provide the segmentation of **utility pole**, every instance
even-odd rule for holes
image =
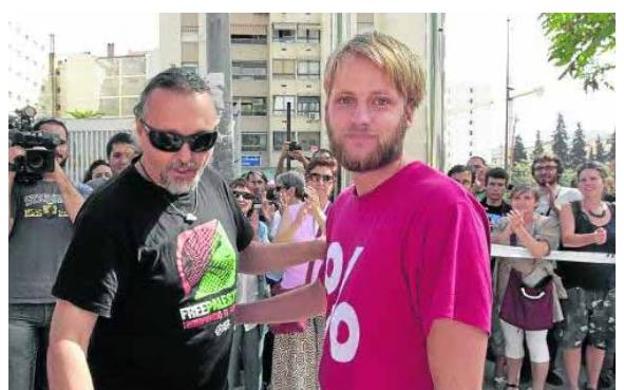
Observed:
[[[50,40],[49,65],[49,74],[51,93],[51,108],[50,112],[52,117],[57,117],[58,115],[57,104],[58,106],[57,85],[57,81],[55,65],[55,34],[49,34]]]
[[[509,111],[511,102],[510,93],[511,89],[510,84],[510,67],[509,63],[510,53],[510,19],[508,16],[507,21],[507,42],[506,65],[506,84],[505,115],[505,132],[504,155],[504,169],[509,172],[508,168],[509,168],[509,126]]]
[[[222,103],[217,102],[217,106],[220,116],[220,122],[218,126],[219,138],[218,146],[214,150],[212,166],[228,181],[240,175],[240,158],[235,159],[235,144],[241,144],[234,141],[240,139],[240,134],[235,134],[232,118],[232,90],[229,17],[228,13],[207,13],[206,17],[207,73],[213,76],[221,74],[223,78],[215,77],[222,80]]]

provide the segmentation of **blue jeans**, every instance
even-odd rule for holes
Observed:
[[[47,389],[46,360],[46,355],[48,343],[49,330],[54,304],[9,304],[9,389],[17,390]]]

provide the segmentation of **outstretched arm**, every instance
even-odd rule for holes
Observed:
[[[308,318],[325,313],[326,309],[326,299],[325,290],[321,282],[317,281],[271,298],[247,304],[240,304],[236,306],[235,313],[235,318],[237,323],[276,323],[296,321],[304,318]]]
[[[279,271],[291,266],[326,257],[326,243],[324,239],[301,242],[285,243],[263,244],[253,240],[248,247],[242,252],[239,265],[239,272],[250,274],[263,274],[270,271]]]

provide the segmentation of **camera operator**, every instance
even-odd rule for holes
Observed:
[[[45,361],[49,328],[55,300],[51,292],[61,260],[73,233],[73,223],[82,204],[92,189],[82,184],[73,184],[63,169],[69,155],[68,131],[63,122],[55,119],[46,119],[35,124],[32,130],[58,137],[54,151],[54,171],[43,173],[29,183],[16,178],[19,160],[23,159],[27,152],[21,145],[9,146],[9,197],[10,201],[9,224],[9,360],[9,388],[17,390],[39,388],[46,388]],[[28,135],[39,133],[23,132]]]

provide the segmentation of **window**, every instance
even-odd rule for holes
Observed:
[[[298,63],[298,78],[318,79],[320,76],[320,61],[308,60],[300,60]]]
[[[291,113],[294,113],[295,107],[295,96],[287,95],[275,95],[273,101],[273,113],[279,115],[286,115],[287,103],[291,103]]]
[[[107,116],[118,116],[119,112],[119,103],[118,98],[101,98],[98,111],[102,112]]]
[[[98,63],[105,71],[105,75],[108,76],[116,76],[119,72],[119,63],[117,59],[100,58],[102,59],[98,59]]]
[[[320,119],[320,96],[298,96],[297,101],[297,112],[299,115],[306,116],[310,117],[312,119]]]
[[[274,24],[273,29],[273,40],[281,42],[294,42],[296,34],[296,24],[291,25],[285,24]]]
[[[267,40],[266,35],[260,35],[240,34],[231,34],[231,43],[237,44],[266,44]]]
[[[296,61],[293,59],[273,59],[273,76],[277,78],[295,78],[295,67]]]
[[[182,42],[181,47],[181,62],[197,62],[199,57],[198,53],[199,47],[198,42]]]
[[[273,134],[273,150],[276,151],[281,151],[283,145],[286,140],[286,132],[284,131],[274,131]],[[291,139],[294,140],[296,139],[295,134],[295,132],[291,132]]]
[[[123,97],[121,100],[121,116],[133,116],[134,114],[134,107],[137,103],[139,99],[138,97]]]
[[[266,151],[267,147],[267,133],[251,133],[243,132],[241,135],[241,151]]]
[[[262,80],[266,79],[267,71],[267,65],[265,61],[232,61],[232,78],[242,80]]]
[[[100,95],[103,96],[118,96],[119,94],[119,81],[118,77],[111,77],[109,78],[105,78],[101,85]]]
[[[125,77],[121,78],[121,95],[128,96],[134,95],[139,96],[145,85],[145,79],[142,75],[137,77]]]
[[[121,60],[121,71],[122,75],[144,75],[146,72],[146,64],[145,57],[129,57]]]
[[[320,42],[320,25],[315,25],[299,24],[297,30],[297,40],[301,42],[316,42],[316,43]]]
[[[320,146],[320,132],[298,132],[297,135],[298,142],[302,147],[303,151],[309,151],[313,148],[317,151]]]
[[[266,99],[265,97],[234,97],[235,102],[240,100],[241,107],[240,105],[241,115],[246,116],[266,116],[267,112]]]

